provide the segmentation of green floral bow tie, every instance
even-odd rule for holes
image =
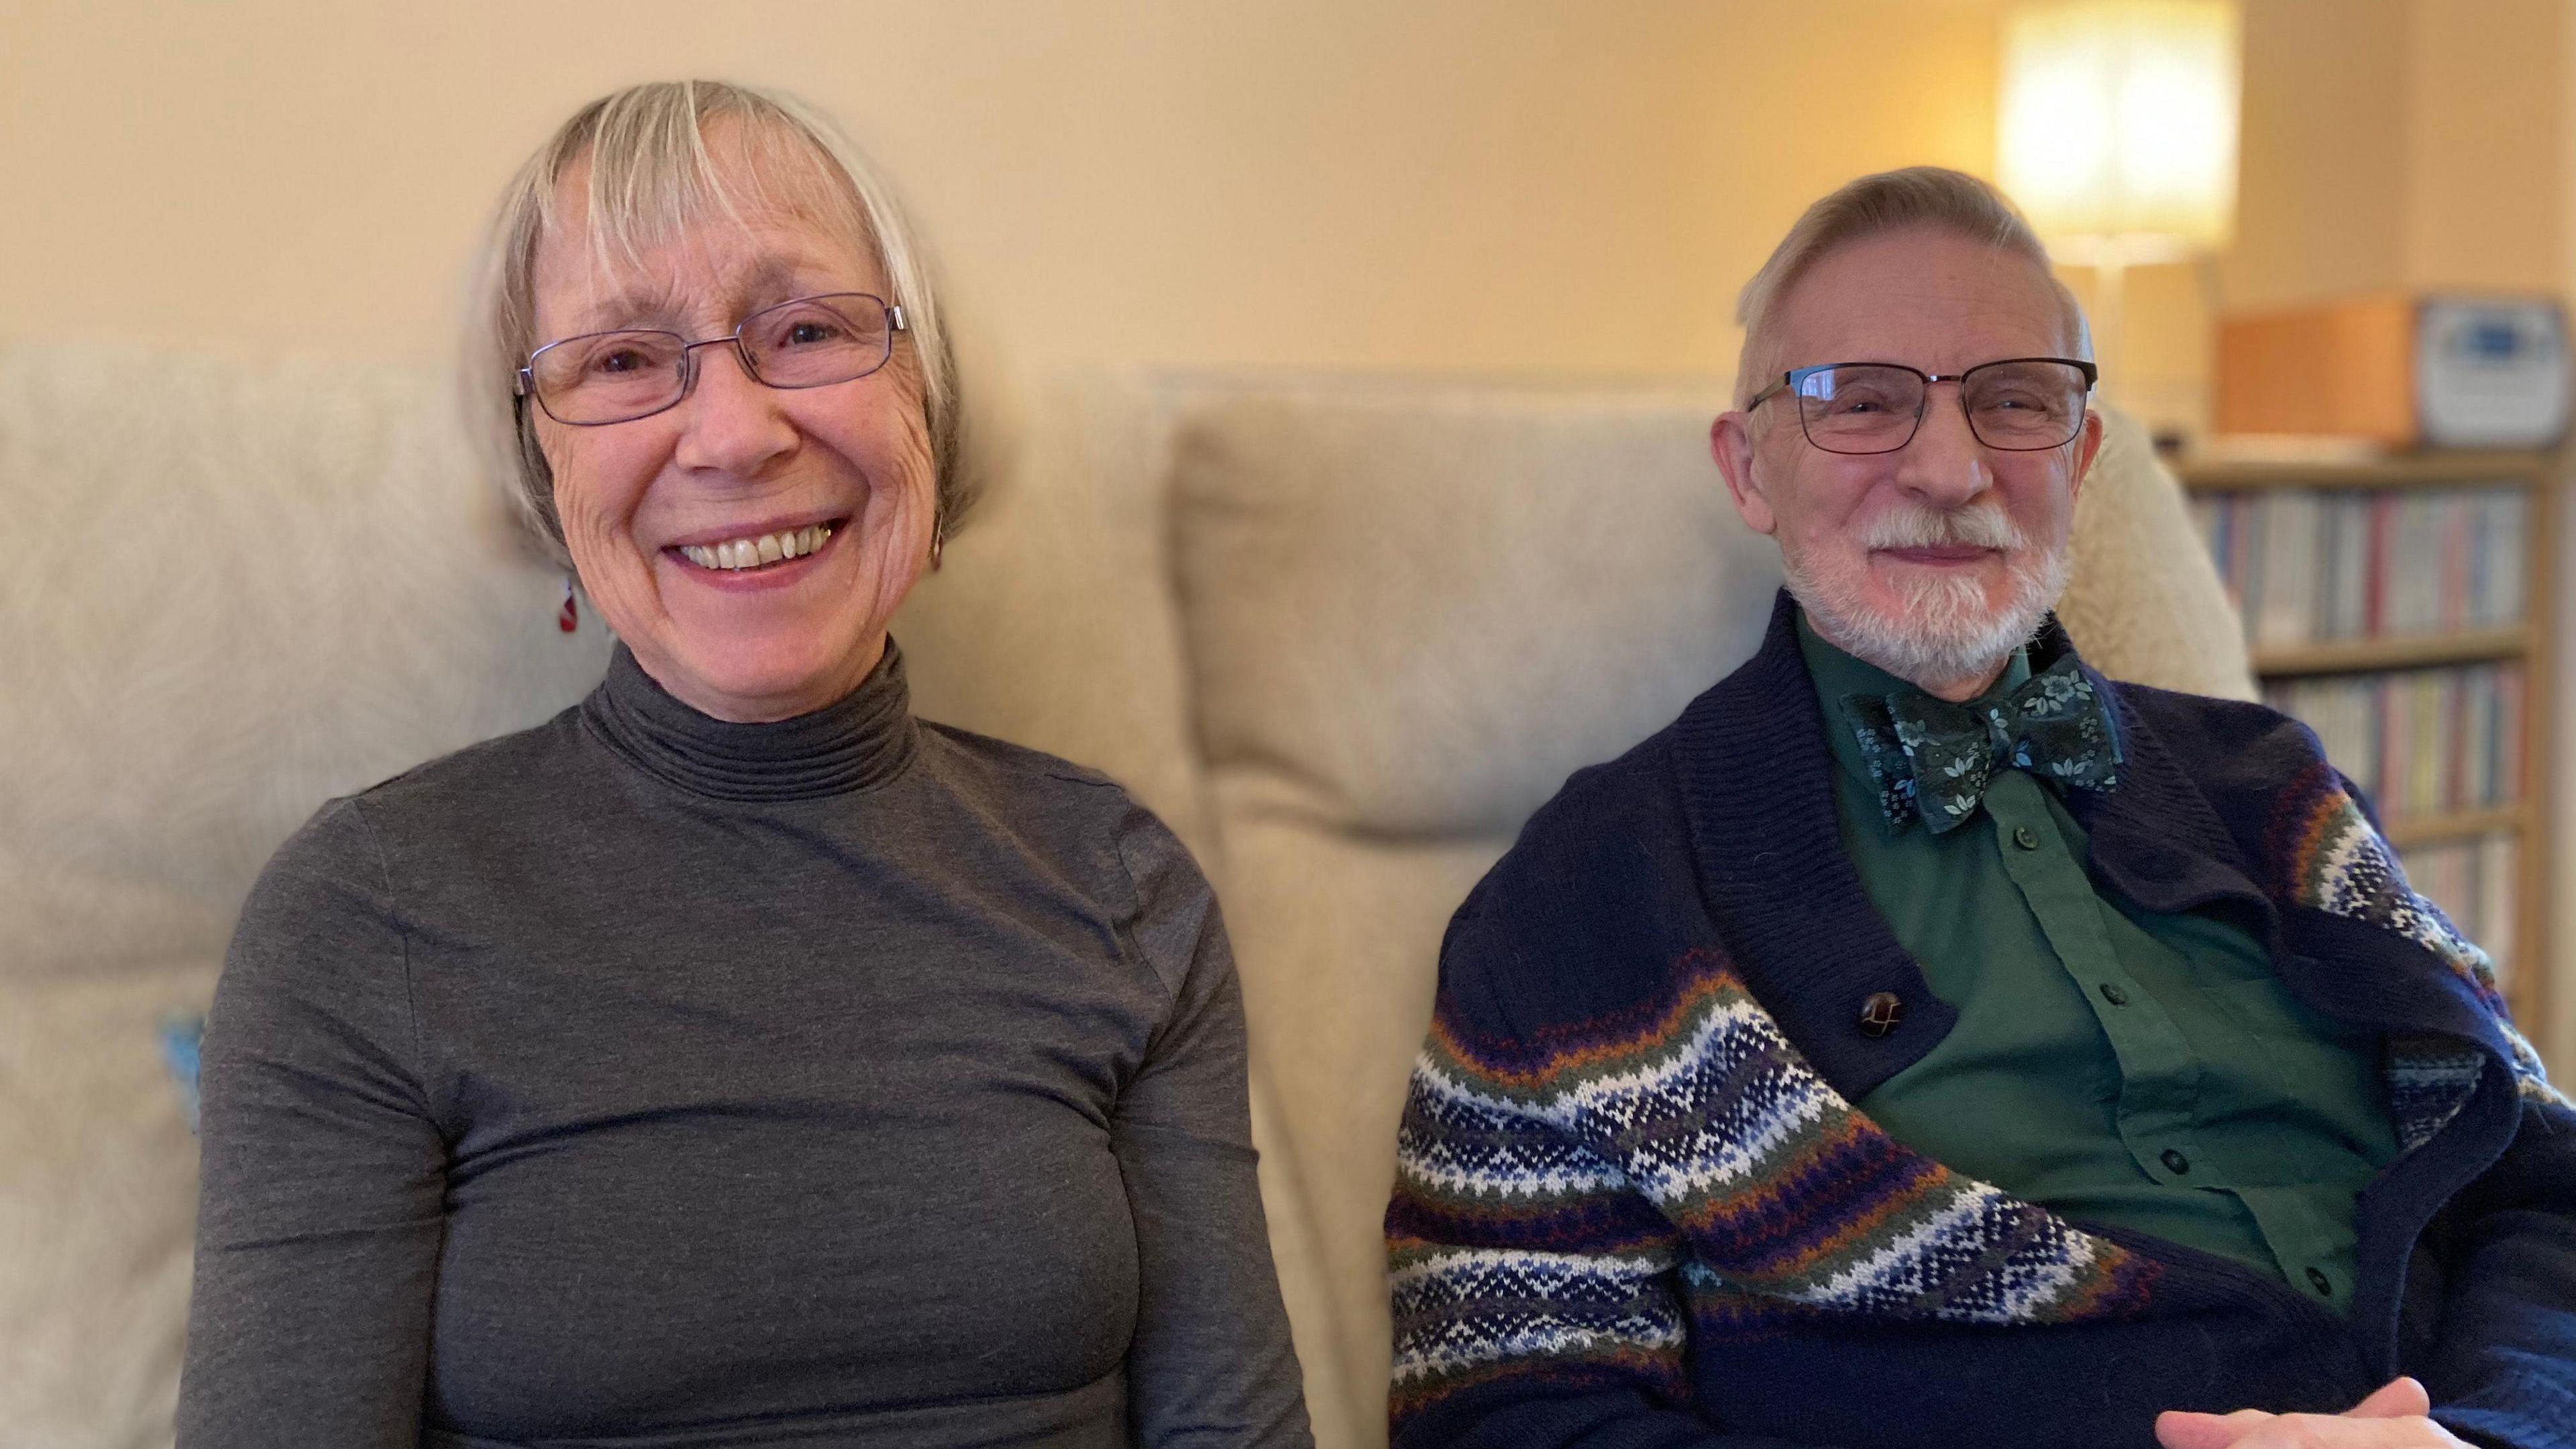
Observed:
[[[1952,704],[1911,689],[1887,695],[1849,695],[1840,703],[1880,793],[1880,806],[1891,824],[1900,827],[1918,815],[1936,835],[1957,827],[1977,811],[1996,767],[2022,768],[2055,783],[2100,791],[2113,789],[2122,757],[2106,704],[2069,655],[2004,697],[1973,705]]]

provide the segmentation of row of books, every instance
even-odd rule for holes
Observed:
[[[2518,862],[2516,837],[2501,833],[2479,837],[2421,845],[2401,852],[2400,862],[2414,891],[2432,900],[2464,935],[2484,949],[2494,961],[2501,983],[2508,974],[2513,955]]]
[[[2370,797],[2384,822],[2513,804],[2521,797],[2525,674],[2519,662],[2503,662],[2349,675],[2276,679],[2266,683],[2265,703],[2306,723],[2319,737],[2329,758]]]
[[[2524,620],[2530,499],[2520,487],[2466,485],[2438,491],[2340,491],[2289,489],[2196,495],[2190,504],[2198,527],[2256,646],[2507,627]]]

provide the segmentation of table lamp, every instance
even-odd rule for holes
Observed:
[[[2109,391],[2118,377],[2124,269],[2135,264],[2189,260],[2215,251],[2229,239],[2235,206],[2240,82],[2238,12],[2231,0],[2071,0],[2017,6],[2003,18],[1998,125],[1998,178],[2062,263],[2094,268],[2093,344]]]

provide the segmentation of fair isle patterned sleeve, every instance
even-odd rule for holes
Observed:
[[[2396,933],[2424,948],[2493,1020],[2520,1109],[2520,1125],[2502,1158],[2459,1192],[2428,1239],[2442,1270],[2426,1277],[2438,1294],[2438,1336],[2421,1350],[2420,1370],[2444,1426],[2479,1445],[2576,1445],[2576,1289],[2576,1107],[2547,1079],[2537,1053],[2510,1021],[2491,960],[2432,903],[2414,891],[2347,780],[2321,763],[2298,777],[2276,807],[2270,833],[2277,891],[2291,903]],[[2391,1109],[2402,1143],[2411,1148],[2430,1140],[2470,1103],[2487,1068],[2483,1053],[2462,1050],[2454,1038],[2391,1038],[2387,1064]]]
[[[1575,1121],[1574,1097],[1586,1079],[1620,1073],[1614,1032],[1603,1033],[1607,1050],[1520,1048],[1485,996],[1445,964],[1434,1022],[1413,1074],[1398,1140],[1397,1182],[1387,1221],[1395,1336],[1390,1412],[1396,1445],[1535,1445],[1607,1442],[1637,1446],[1697,1443],[1711,1431],[1692,1408],[1683,1356],[1686,1338],[1680,1289],[1681,1232],[1637,1193],[1618,1164],[1586,1142]],[[1632,1039],[1644,1048],[1658,1035],[1651,1027]]]
[[[1901,1147],[1830,1088],[1801,1058],[1719,952],[1697,949],[1657,973],[1657,987],[1631,1012],[1518,1031],[1455,959],[1446,960],[1433,1028],[1415,1071],[1398,1144],[1398,1180],[1388,1218],[1396,1334],[1391,1415],[1398,1446],[1758,1446],[1782,1441],[1725,1434],[1726,1408],[1694,1399],[1688,1355],[1695,1335],[1796,1334],[1827,1314],[1985,1325],[2064,1323],[2136,1312],[2160,1272],[2157,1264]]]
[[[2413,891],[2393,851],[2375,827],[2351,781],[2321,761],[2293,781],[2275,812],[2273,857],[2284,877],[2275,892],[2290,902],[2393,932],[2422,947],[2453,975],[2491,1018],[2503,1041],[2518,1093],[2533,1103],[2569,1111],[2571,1103],[2547,1078],[2538,1053],[2512,1022],[2490,955],[2460,932],[2433,902]],[[2411,1070],[2426,1087],[2444,1075],[2438,1062],[2411,1063],[2409,1043],[2394,1044],[2392,1065],[2401,1139],[2408,1148],[2430,1138],[2448,1118],[2427,1119],[2420,1091],[2409,1092],[2404,1078]],[[2457,1068],[2466,1063],[2474,1084],[2475,1053],[2463,1057],[2454,1050],[2447,1058]],[[2455,1095],[2433,1090],[2431,1101],[2456,1111]]]

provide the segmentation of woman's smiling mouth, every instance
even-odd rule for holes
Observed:
[[[801,527],[739,537],[710,544],[675,545],[669,550],[700,569],[727,572],[755,570],[813,554],[832,538],[844,519]]]

